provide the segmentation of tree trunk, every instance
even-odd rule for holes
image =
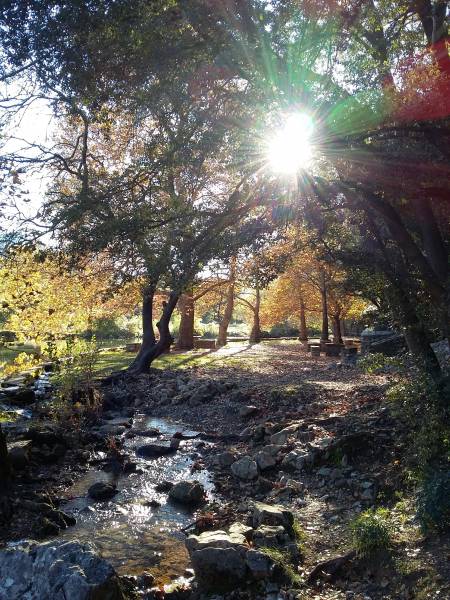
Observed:
[[[333,329],[333,342],[338,344],[342,344],[343,342],[341,328],[341,322],[339,314],[334,314],[333,317],[332,325]]]
[[[308,339],[308,335],[306,321],[306,310],[304,301],[301,298],[300,303],[300,323],[299,340],[302,341],[307,341]]]
[[[253,324],[250,336],[250,343],[253,344],[259,343],[261,340],[260,317],[259,318],[260,306],[260,293],[259,284],[256,287],[256,297],[255,304],[253,312]]]
[[[177,343],[177,348],[185,350],[192,350],[194,347],[194,327],[195,305],[192,290],[185,293],[180,297],[179,306],[181,316],[178,340]]]
[[[328,312],[328,308],[327,293],[325,273],[323,271],[321,275],[322,279],[321,293],[322,309],[322,322],[321,341],[329,341],[329,333]]]
[[[179,298],[179,293],[171,291],[167,302],[163,302],[163,309],[161,317],[157,325],[160,336],[156,344],[143,351],[141,350],[136,358],[128,369],[129,374],[134,374],[148,373],[152,362],[158,357],[169,350],[173,340],[169,327],[170,320]]]
[[[232,257],[230,264],[230,282],[227,289],[226,298],[226,302],[223,316],[219,323],[218,344],[220,346],[226,345],[227,341],[227,332],[232,317],[234,306],[235,285],[236,273],[236,257]]]
[[[141,358],[153,348],[156,344],[156,340],[153,325],[153,305],[154,295],[156,288],[156,283],[152,283],[145,287],[142,294],[142,332],[143,334],[141,348],[135,359],[130,365],[129,370],[133,369],[135,363],[140,365]]]

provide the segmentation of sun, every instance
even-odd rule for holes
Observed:
[[[281,127],[269,141],[267,151],[267,159],[271,169],[276,173],[287,174],[295,174],[301,169],[306,168],[310,163],[312,156],[312,150],[311,137],[313,130],[313,123],[311,117],[305,113],[298,113],[289,115]]]

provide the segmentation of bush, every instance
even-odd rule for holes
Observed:
[[[380,550],[388,550],[391,544],[391,527],[389,523],[389,512],[385,509],[379,508],[365,511],[353,520],[350,525],[350,529],[354,546],[359,556],[365,557],[371,555]]]
[[[428,472],[431,465],[435,465],[446,459],[450,450],[450,430],[448,424],[447,408],[442,404],[442,390],[438,390],[438,385],[423,372],[415,372],[402,379],[388,390],[387,397],[391,402],[394,415],[408,424],[409,440],[409,452],[406,458],[416,477],[422,479]]]
[[[395,370],[393,369],[401,370],[403,366],[403,360],[399,357],[389,357],[382,353],[371,353],[359,358],[358,365],[365,373],[372,374],[388,370]]]
[[[418,514],[422,527],[424,531],[434,530],[442,533],[446,531],[450,530],[450,470],[442,470],[434,473],[426,477],[418,497]]]
[[[91,329],[85,332],[84,336],[88,338],[94,336],[98,339],[104,340],[119,339],[131,339],[135,337],[135,334],[130,329],[122,327],[118,324],[114,318],[106,317],[102,317],[95,320]]]

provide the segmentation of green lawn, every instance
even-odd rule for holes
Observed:
[[[228,365],[233,362],[233,357],[218,357],[215,351],[211,350],[194,350],[183,352],[173,352],[162,356],[153,362],[152,367],[158,368],[179,369],[196,366],[217,365],[226,361]],[[101,352],[96,367],[96,371],[101,375],[105,375],[111,372],[126,368],[131,363],[136,354],[119,351]]]
[[[152,366],[156,368],[164,368],[175,369],[203,365],[210,363],[214,357],[214,353],[206,350],[198,351],[178,352],[165,355],[155,360]],[[103,352],[99,354],[99,358],[95,368],[99,375],[105,375],[117,370],[125,369],[131,363],[135,356],[135,354],[122,351],[115,351],[111,352]]]

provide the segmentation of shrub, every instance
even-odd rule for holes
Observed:
[[[406,458],[410,465],[416,478],[422,479],[432,465],[438,463],[448,455],[450,448],[450,433],[446,408],[442,402],[442,394],[435,383],[424,372],[416,372],[403,379],[389,389],[387,393],[387,398],[392,404],[393,413],[404,422],[408,423],[409,439],[409,452]]]
[[[379,508],[375,510],[371,509],[363,512],[352,521],[350,525],[350,530],[354,546],[359,556],[366,557],[380,550],[388,550],[391,544],[391,528],[388,517],[390,513],[385,509]]]
[[[71,340],[66,341],[65,359],[61,361],[58,372],[53,379],[56,390],[56,400],[53,406],[56,410],[55,417],[62,419],[72,417],[77,414],[81,416],[87,412],[97,411],[97,395],[93,384],[96,364],[98,359],[98,351],[95,338],[89,342],[82,340]]]
[[[443,470],[431,474],[426,477],[418,497],[418,514],[422,527],[424,531],[434,530],[440,532],[444,532],[450,529],[450,470]]]
[[[370,353],[359,358],[358,365],[365,373],[372,374],[388,370],[392,370],[396,369],[401,370],[403,366],[403,360],[399,357],[389,357],[382,353]]]

